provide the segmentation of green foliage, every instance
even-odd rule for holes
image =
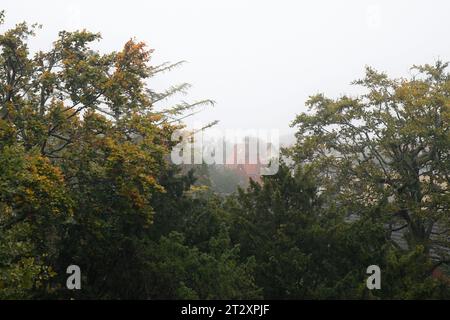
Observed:
[[[393,250],[389,251],[386,258],[386,267],[385,265],[386,274],[384,278],[385,286],[379,294],[379,298],[410,299],[450,299],[450,291],[447,281],[437,278],[430,277],[430,271],[433,267],[433,263],[424,253],[424,249],[421,245],[405,254],[402,254]]]
[[[272,299],[352,298],[357,297],[360,284],[363,283],[365,269],[377,256],[384,239],[375,225],[347,224],[337,211],[332,213],[325,209],[314,185],[314,180],[310,173],[299,168],[293,175],[287,166],[283,165],[275,176],[265,177],[263,187],[253,183],[247,192],[242,192],[229,205],[233,221],[231,234],[234,241],[241,244],[243,256],[255,256],[257,264],[256,276],[257,284],[264,288],[264,297]]]
[[[408,230],[406,238],[410,246],[423,245],[428,252],[433,246],[432,232],[434,227],[448,230],[449,202],[448,180],[450,164],[449,159],[450,135],[448,131],[449,126],[450,76],[446,69],[448,65],[439,61],[433,66],[414,67],[419,73],[411,79],[390,79],[385,75],[367,67],[365,78],[354,82],[367,88],[367,93],[357,97],[344,96],[335,100],[327,98],[320,94],[312,97],[307,103],[311,112],[300,114],[292,124],[298,127],[297,144],[290,152],[298,165],[305,163],[315,167],[317,175],[321,177],[321,187],[355,215],[363,208],[376,208],[380,219],[388,223],[406,225]]]
[[[45,285],[46,281],[55,275],[51,268],[45,264],[43,260],[44,256],[40,259],[35,257],[34,253],[36,249],[28,238],[32,235],[32,230],[30,224],[24,223],[19,223],[10,229],[2,232],[0,238],[0,299],[29,299],[33,297],[36,291],[42,290]]]
[[[277,174],[233,193],[239,179],[227,172],[201,166],[188,170],[170,164],[168,157],[175,142],[170,140],[172,133],[183,126],[180,120],[196,106],[213,103],[208,100],[160,108],[155,106],[174,94],[186,91],[190,85],[180,84],[160,93],[147,87],[150,78],[179,64],[154,66],[150,62],[152,52],[142,43],[131,38],[120,51],[103,54],[91,48],[102,36],[87,31],[61,32],[49,51],[30,54],[27,43],[38,27],[21,23],[0,35],[0,299],[310,299],[403,299],[450,298],[448,280],[445,273],[449,208],[449,76],[444,63],[416,67],[418,74],[415,78],[394,80],[369,68],[365,78],[356,82],[369,89],[366,95],[333,100],[317,94],[308,101],[312,113],[299,115],[293,124],[298,127],[297,144],[285,153],[294,161],[292,167],[282,164]],[[366,268],[374,263],[382,268],[382,291],[369,291],[366,287]],[[71,291],[66,288],[66,268],[73,263],[81,267],[83,289]],[[408,248],[400,248],[391,239],[391,228],[404,223]],[[437,271],[443,272],[441,277],[432,276]],[[0,11],[0,25],[5,16]],[[439,228],[441,236],[432,235]]]
[[[217,238],[212,238],[208,244],[210,253],[203,252],[194,247],[184,245],[184,237],[178,233],[172,233],[167,237],[162,237],[152,254],[154,259],[149,259],[148,271],[152,274],[149,285],[153,294],[150,298],[159,299],[252,299],[260,298],[260,291],[256,286],[253,279],[253,271],[255,264],[253,259],[249,259],[244,263],[238,262],[238,247],[231,248],[225,232],[217,235]]]

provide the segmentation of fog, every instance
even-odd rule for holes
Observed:
[[[32,49],[48,49],[60,30],[86,29],[102,33],[103,39],[96,47],[102,51],[118,50],[131,36],[144,41],[155,50],[152,62],[157,64],[167,61],[188,60],[183,67],[151,80],[150,85],[161,88],[183,82],[190,82],[193,86],[188,96],[177,98],[192,101],[207,98],[217,101],[215,108],[208,108],[188,120],[188,124],[220,120],[220,128],[276,128],[285,133],[290,132],[289,124],[297,114],[305,110],[304,103],[309,95],[321,92],[333,97],[346,93],[355,93],[358,89],[349,85],[351,81],[362,76],[366,64],[395,76],[409,76],[412,64],[432,63],[437,59],[450,60],[450,47],[448,42],[450,2],[446,1],[299,1],[213,1],[209,0],[107,1],[66,0],[62,1],[32,1],[2,0],[0,9],[6,9],[6,27],[22,21],[42,23],[43,27],[32,42]]]

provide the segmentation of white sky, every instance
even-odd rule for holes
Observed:
[[[58,31],[84,28],[103,34],[103,40],[98,47],[102,50],[119,50],[128,39],[134,36],[156,50],[152,62],[187,60],[188,64],[151,82],[155,87],[160,88],[187,81],[193,85],[189,95],[181,98],[192,101],[207,98],[215,100],[218,105],[191,118],[190,122],[220,120],[220,128],[261,129],[275,128],[287,133],[289,124],[297,114],[305,110],[304,103],[309,95],[321,92],[333,97],[357,91],[348,84],[353,80],[362,76],[366,64],[395,76],[409,76],[409,67],[415,64],[432,63],[437,59],[450,60],[450,1],[443,0],[419,1],[406,0],[388,1],[342,1],[230,0],[135,0],[121,1],[89,0],[37,1],[1,0],[0,9],[6,9],[6,26],[23,21],[42,23],[44,27],[32,43],[33,49],[47,49],[55,39]]]

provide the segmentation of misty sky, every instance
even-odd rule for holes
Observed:
[[[189,95],[181,98],[191,101],[206,98],[214,99],[218,105],[191,118],[188,122],[221,120],[220,128],[280,129],[284,133],[295,115],[305,110],[304,103],[309,95],[321,92],[333,97],[358,91],[348,83],[362,76],[365,65],[370,65],[393,76],[409,76],[409,66],[415,64],[432,63],[437,59],[450,61],[450,1],[343,1],[299,1],[191,0],[109,1],[93,0],[35,1],[1,0],[0,9],[6,9],[6,27],[25,20],[43,24],[43,28],[32,42],[32,49],[48,49],[60,30],[86,29],[102,33],[104,40],[96,47],[103,51],[118,50],[131,36],[144,41],[155,51],[152,61],[156,64],[166,61],[188,60],[187,65],[150,81],[151,86],[162,88],[186,81],[193,85]]]

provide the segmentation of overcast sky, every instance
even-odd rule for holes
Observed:
[[[188,60],[188,65],[151,81],[151,85],[160,88],[182,82],[190,82],[193,86],[188,97],[179,97],[191,101],[206,98],[214,99],[218,105],[195,116],[189,122],[221,120],[220,128],[280,129],[284,133],[295,115],[305,110],[304,103],[309,95],[322,92],[332,97],[357,92],[348,83],[362,75],[366,64],[395,76],[409,76],[409,66],[415,64],[432,63],[437,59],[450,60],[450,0],[406,1],[346,1],[228,0],[146,0],[109,1],[91,0],[37,1],[1,0],[0,9],[6,9],[7,26],[26,20],[43,24],[43,28],[32,43],[33,49],[48,49],[60,30],[86,29],[102,33],[103,39],[98,47],[102,50],[118,50],[131,36],[144,41],[155,50],[153,62]]]

